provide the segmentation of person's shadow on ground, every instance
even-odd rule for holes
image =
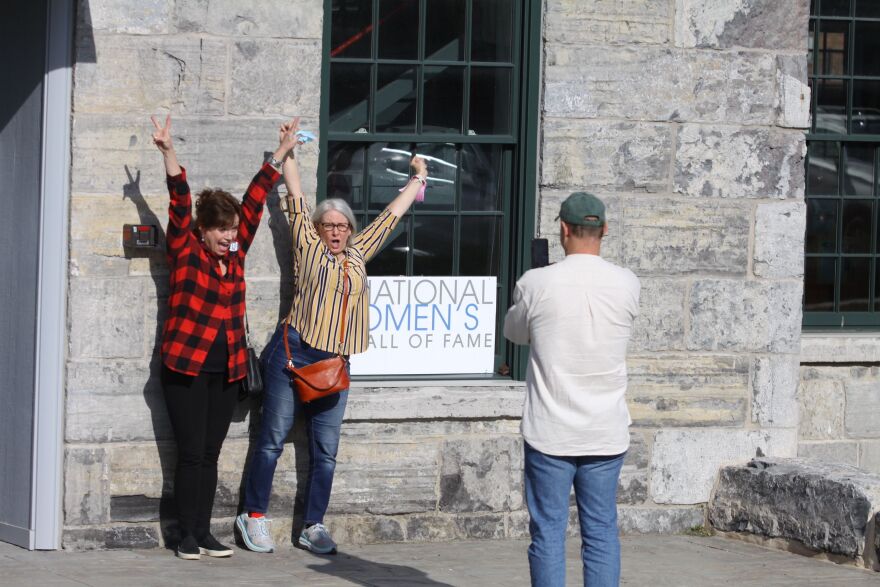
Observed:
[[[312,555],[326,561],[324,564],[313,563],[304,565],[309,569],[315,572],[346,580],[353,584],[368,587],[382,587],[394,585],[410,587],[426,586],[439,587],[454,587],[453,585],[431,579],[424,571],[409,566],[385,563],[364,559],[354,555],[341,552],[336,555]]]

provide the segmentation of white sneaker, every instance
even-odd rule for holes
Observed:
[[[263,553],[269,553],[274,551],[275,546],[270,531],[271,521],[265,517],[252,518],[247,513],[243,513],[236,517],[235,525],[239,532],[246,547],[251,551]]]

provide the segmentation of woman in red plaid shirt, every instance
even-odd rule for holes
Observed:
[[[153,141],[163,155],[170,197],[167,251],[170,270],[169,314],[164,326],[161,348],[162,362],[162,380],[167,408],[177,443],[177,462],[174,484],[180,534],[177,556],[184,559],[199,559],[201,554],[216,557],[229,557],[234,552],[210,534],[210,523],[217,482],[217,461],[232,418],[241,380],[246,374],[246,344],[244,328],[245,302],[244,260],[259,225],[266,197],[279,178],[280,160],[295,145],[295,138],[284,132],[279,133],[279,146],[270,162],[264,164],[255,176],[240,203],[226,191],[207,188],[198,194],[196,201],[196,220],[192,218],[192,202],[185,171],[179,164],[172,142],[170,115],[162,126],[152,117],[155,129]]]

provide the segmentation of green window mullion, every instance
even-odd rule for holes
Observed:
[[[854,49],[855,45],[855,21],[850,20],[848,27],[848,32],[847,63],[848,65],[846,73],[847,86],[846,121],[846,128],[848,133],[853,133],[852,124],[853,88],[853,78],[855,51]],[[853,10],[852,1],[850,3],[850,11],[852,15]]]

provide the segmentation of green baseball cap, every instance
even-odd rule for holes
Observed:
[[[599,198],[592,194],[585,192],[574,192],[561,204],[560,212],[557,218],[569,224],[593,227],[602,227],[606,223],[605,206]]]

